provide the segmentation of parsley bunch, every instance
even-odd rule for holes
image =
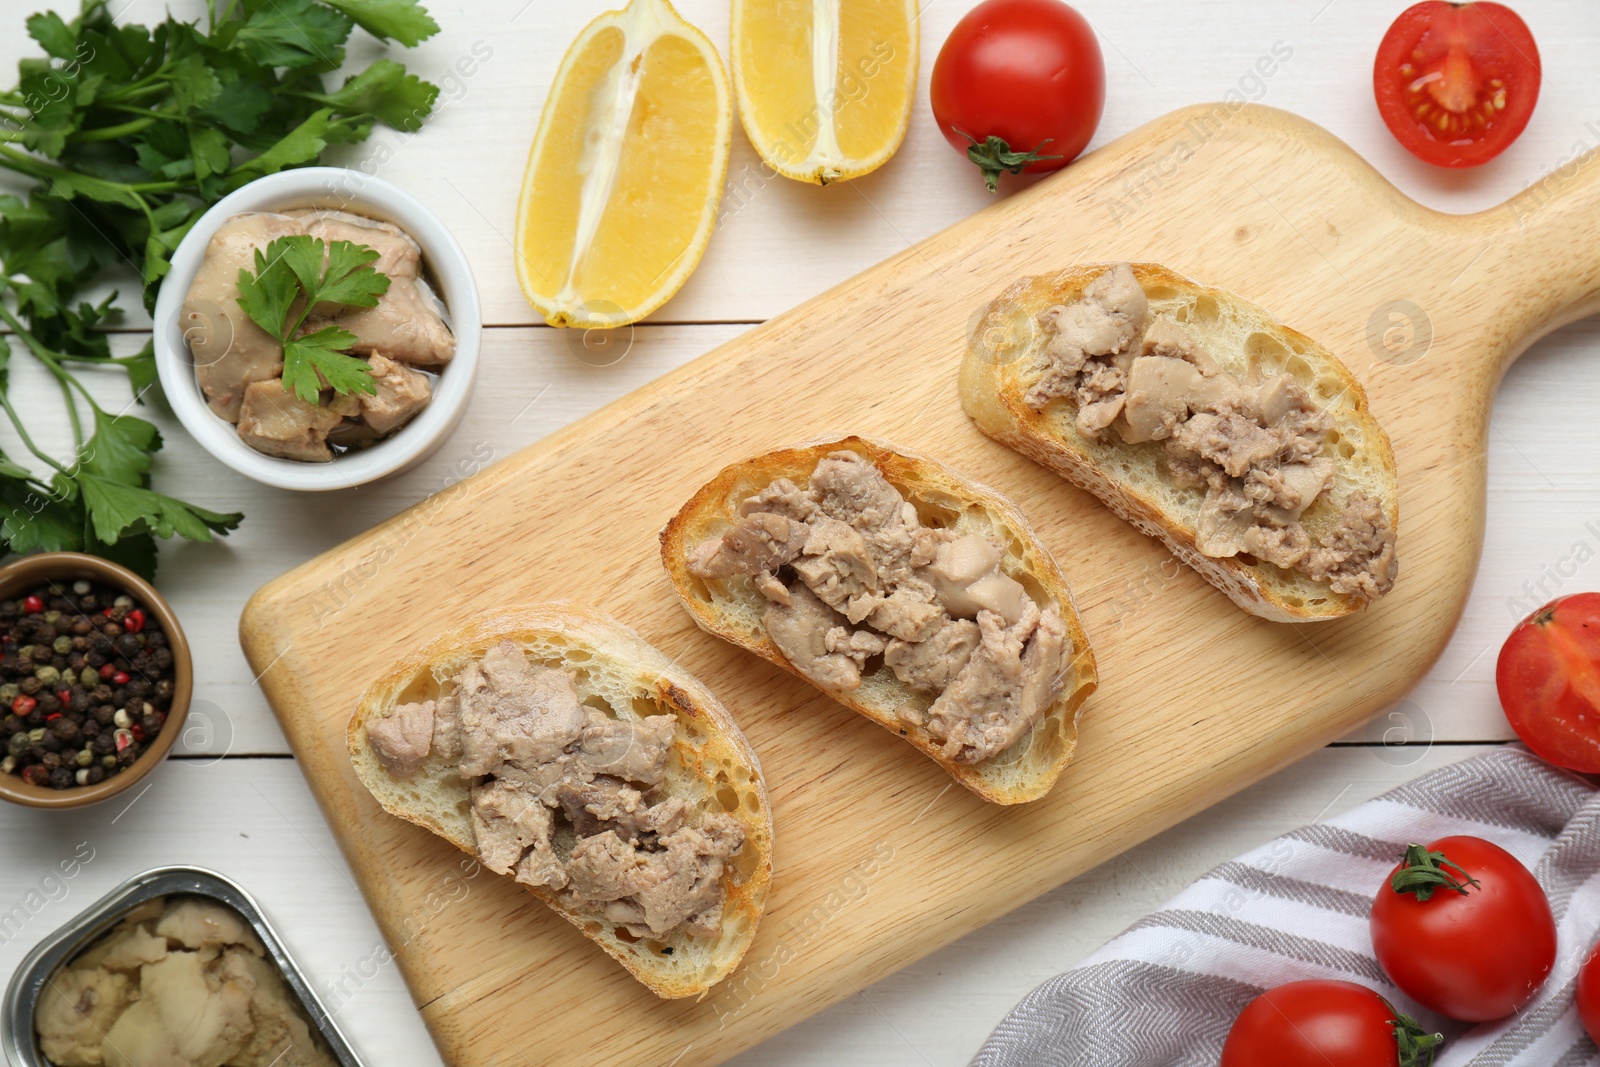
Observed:
[[[149,309],[179,241],[212,202],[261,175],[317,162],[327,146],[363,142],[378,122],[411,133],[429,116],[439,90],[384,58],[330,88],[324,78],[344,63],[346,42],[354,28],[412,47],[439,29],[417,0],[208,0],[205,25],[169,18],[158,26],[117,25],[104,0],[84,0],[80,15],[70,21],[53,12],[30,16],[26,29],[46,55],[20,61],[18,86],[0,94],[0,166],[34,182],[28,197],[0,196],[0,331],[0,391],[0,407],[40,469],[35,471],[0,451],[0,553],[71,549],[112,557],[147,575],[154,572],[157,536],[205,540],[236,527],[242,515],[216,513],[150,489],[151,456],[162,446],[157,428],[143,418],[102,408],[79,381],[73,368],[121,369],[137,401],[156,379],[151,345],[131,356],[112,356],[103,327],[119,316],[115,294],[96,304],[80,298],[84,290],[109,271],[136,272]],[[9,397],[6,367],[15,343],[42,363],[59,384],[76,448],[72,457],[53,457],[35,444]]]
[[[283,346],[283,386],[308,403],[317,405],[324,382],[337,393],[377,393],[368,362],[347,353],[359,338],[349,331],[331,324],[300,337],[300,330],[316,306],[333,304],[372,308],[390,287],[391,279],[370,265],[381,257],[373,248],[343,240],[325,241],[306,235],[292,235],[274,239],[265,250],[257,249],[254,256],[255,272],[239,271],[239,305],[252,320]]]

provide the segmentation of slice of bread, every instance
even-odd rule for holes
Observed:
[[[1066,629],[1069,666],[1063,689],[1028,733],[1000,753],[973,764],[959,764],[941,755],[940,743],[921,728],[903,723],[896,710],[908,702],[926,710],[931,698],[904,685],[880,657],[868,661],[859,689],[846,692],[823,689],[830,697],[902,737],[939,764],[961,784],[988,801],[1004,804],[1029,802],[1047,794],[1074,754],[1079,711],[1097,683],[1094,657],[1059,568],[1014,504],[994,491],[969,480],[937,461],[877,440],[852,436],[800,445],[761,455],[725,468],[688,501],[661,532],[662,561],[676,591],[700,627],[803,677],[768,636],[761,619],[767,603],[748,574],[721,580],[703,579],[689,572],[689,555],[701,543],[724,532],[738,519],[740,503],[778,478],[787,478],[804,490],[818,462],[831,453],[847,449],[869,460],[917,510],[923,525],[949,528],[960,534],[982,533],[1003,547],[1002,570],[1023,585],[1038,605],[1056,604]]]
[[[772,826],[770,806],[758,759],[729,713],[706,687],[627,627],[600,613],[562,601],[486,618],[449,633],[406,660],[364,692],[347,729],[347,745],[357,775],[386,811],[434,832],[468,853],[476,856],[468,782],[435,751],[410,778],[395,778],[382,767],[367,740],[365,724],[400,704],[437,698],[463,669],[505,639],[522,648],[535,665],[567,671],[583,703],[630,722],[661,714],[675,715],[679,722],[663,788],[667,795],[681,797],[699,814],[728,813],[745,827],[745,843],[723,878],[726,895],[721,933],[713,938],[680,931],[661,941],[638,938],[596,915],[567,910],[547,887],[527,887],[664,999],[701,995],[733,971],[751,943],[769,889],[772,865]]]
[[[1075,428],[1076,405],[1070,397],[1056,398],[1037,412],[1023,400],[1043,373],[1050,332],[1040,321],[1046,309],[1080,300],[1087,285],[1114,265],[1087,263],[1053,274],[1022,278],[997,296],[976,317],[960,372],[960,395],[964,410],[984,433],[1086,489],[1140,531],[1156,538],[1245,610],[1272,621],[1303,622],[1342,618],[1367,604],[1369,596],[1339,592],[1305,574],[1248,557],[1205,557],[1195,545],[1195,524],[1206,490],[1178,487],[1167,467],[1163,441],[1127,445],[1114,429],[1093,440]],[[1362,385],[1328,349],[1277,321],[1269,312],[1230,293],[1200,285],[1156,264],[1131,264],[1134,275],[1146,293],[1151,319],[1167,315],[1183,325],[1220,368],[1242,382],[1286,372],[1333,421],[1323,454],[1335,460],[1334,481],[1301,518],[1312,541],[1332,528],[1352,492],[1375,496],[1393,531],[1398,528],[1397,475],[1390,440],[1369,411]]]

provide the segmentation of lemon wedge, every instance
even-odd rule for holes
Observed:
[[[632,0],[624,10],[605,13],[590,23],[567,50],[543,110],[525,174],[516,223],[517,277],[529,302],[552,326],[615,327],[642,319],[672,296],[697,266],[715,224],[727,168],[732,121],[729,79],[714,45],[664,0]]]
[[[919,35],[918,9],[915,0],[733,0],[731,61],[742,122],[751,141],[767,164],[785,177],[820,184],[857,177],[878,168],[894,154],[906,135],[917,79]]]

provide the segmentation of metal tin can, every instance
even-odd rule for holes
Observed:
[[[199,896],[218,901],[239,913],[262,943],[307,1017],[341,1067],[364,1067],[254,899],[237,884],[215,872],[200,867],[172,866],[149,870],[126,881],[42,941],[25,957],[6,989],[3,1009],[4,1053],[11,1067],[50,1067],[38,1045],[34,1020],[36,1006],[52,975],[103,936],[132,909],[155,898],[173,896]]]

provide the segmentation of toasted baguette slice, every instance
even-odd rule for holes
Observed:
[[[705,540],[725,532],[739,516],[738,504],[778,478],[788,478],[804,490],[818,461],[835,451],[850,450],[869,460],[916,507],[925,525],[949,527],[961,534],[983,533],[1004,547],[1003,571],[1023,584],[1038,603],[1055,603],[1065,625],[1071,665],[1062,691],[1028,733],[999,754],[973,764],[959,764],[941,755],[939,743],[922,728],[904,724],[895,711],[908,702],[926,709],[931,698],[906,687],[882,661],[869,661],[859,688],[849,693],[822,689],[835,700],[907,740],[974,793],[993,803],[1014,804],[1035,800],[1047,794],[1074,754],[1079,711],[1098,683],[1094,658],[1061,571],[1011,501],[925,456],[872,439],[852,436],[774,451],[725,468],[690,499],[661,532],[662,561],[676,591],[700,627],[803,677],[769,638],[761,620],[767,602],[748,575],[722,580],[701,579],[688,570],[689,553]]]
[[[1075,430],[1076,403],[1059,397],[1037,412],[1022,399],[1043,372],[1049,333],[1039,318],[1049,307],[1078,301],[1086,287],[1113,264],[1085,264],[1054,274],[1021,278],[989,303],[976,318],[959,375],[962,407],[983,432],[1091,492],[1138,530],[1159,540],[1246,611],[1275,622],[1310,622],[1344,617],[1366,605],[1367,596],[1339,593],[1309,576],[1248,557],[1216,558],[1203,555],[1195,545],[1195,523],[1205,491],[1178,487],[1166,466],[1162,441],[1128,445],[1112,430],[1096,441]],[[1166,314],[1184,325],[1222,370],[1241,380],[1286,372],[1335,423],[1326,454],[1335,461],[1334,481],[1301,519],[1313,539],[1330,528],[1352,491],[1369,493],[1379,501],[1392,529],[1398,529],[1397,476],[1390,440],[1369,411],[1363,386],[1327,348],[1278,322],[1269,312],[1225,291],[1201,286],[1157,264],[1130,264],[1149,301],[1151,319]]]
[[[600,701],[617,718],[638,721],[648,715],[673,714],[679,722],[664,788],[702,814],[727,812],[742,823],[747,839],[725,877],[726,898],[721,933],[713,939],[680,931],[662,942],[634,939],[597,915],[569,911],[544,886],[527,888],[601,947],[661,998],[699,996],[733,971],[751,943],[769,890],[772,865],[772,823],[768,797],[758,759],[729,713],[706,687],[627,627],[600,613],[560,601],[484,619],[449,633],[400,664],[363,694],[347,729],[347,746],[357,775],[386,811],[434,832],[469,854],[476,855],[468,786],[453,764],[435,753],[407,780],[392,776],[381,765],[367,741],[365,724],[401,703],[434,699],[461,670],[505,639],[523,648],[534,664],[570,673],[581,700],[593,707]]]

